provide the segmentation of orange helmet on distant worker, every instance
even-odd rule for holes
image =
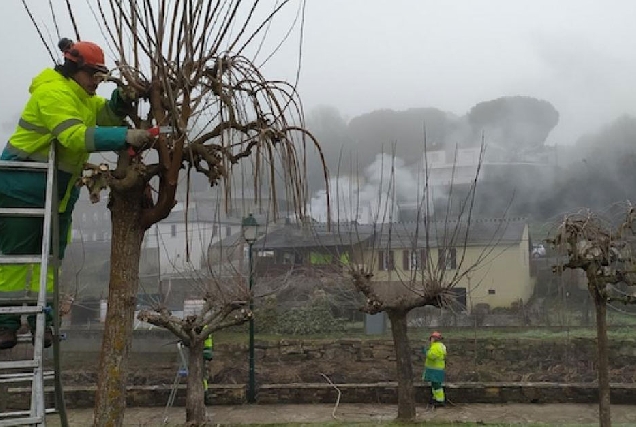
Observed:
[[[443,337],[441,333],[437,331],[434,331],[430,336],[429,338],[435,338],[442,341]]]
[[[108,69],[105,64],[105,56],[103,51],[97,44],[86,41],[79,41],[74,43],[70,40],[65,38],[61,40],[58,44],[66,59],[77,63],[78,67],[87,67],[104,73],[108,73]]]

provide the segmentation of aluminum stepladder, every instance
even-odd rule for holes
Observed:
[[[62,427],[68,426],[62,389],[59,350],[59,316],[55,313],[53,323],[54,333],[53,342],[54,372],[43,372],[45,317],[47,308],[47,277],[48,267],[52,265],[54,282],[53,307],[59,308],[58,270],[59,262],[59,234],[57,188],[56,150],[53,142],[46,162],[0,161],[0,169],[46,173],[46,195],[44,208],[0,208],[0,215],[14,217],[43,217],[43,237],[41,254],[27,255],[0,255],[0,264],[40,264],[39,286],[37,298],[30,298],[26,291],[25,298],[8,301],[3,300],[0,309],[0,314],[36,315],[36,329],[33,338],[33,358],[24,360],[0,361],[0,383],[31,383],[31,395],[30,410],[5,412],[0,414],[0,427],[9,426],[46,426],[46,414],[59,412]],[[45,405],[45,393],[44,380],[53,378],[55,386],[55,408],[47,409]]]
[[[168,410],[173,406],[179,386],[181,378],[187,377],[188,373],[188,363],[187,358],[184,352],[184,345],[180,340],[177,344],[177,348],[179,357],[179,365],[171,390],[167,404],[164,410],[164,416],[163,423],[164,425],[168,423],[169,419]]]

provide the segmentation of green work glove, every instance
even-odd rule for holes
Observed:
[[[425,355],[426,355],[428,350],[427,346],[423,346],[421,349],[421,353]]]
[[[108,104],[110,108],[117,116],[124,117],[128,114],[134,102],[147,95],[141,95],[135,90],[129,87],[124,88],[118,87],[112,91],[112,93]]]
[[[121,100],[125,104],[129,105],[133,102],[138,100],[140,98],[136,91],[128,87],[124,88],[119,87],[114,90],[118,92],[117,95]]]

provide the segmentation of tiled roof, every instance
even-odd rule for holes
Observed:
[[[527,223],[522,217],[511,219],[480,219],[471,221],[469,226],[465,221],[429,222],[409,222],[376,224],[334,223],[329,225],[322,223],[309,224],[302,227],[297,224],[289,225],[267,234],[254,245],[263,249],[349,246],[360,243],[372,245],[378,248],[387,247],[398,248],[421,247],[435,247],[445,245],[458,246],[465,245],[493,245],[517,243],[521,241]]]
[[[376,247],[427,247],[450,246],[461,246],[466,245],[470,246],[495,245],[517,243],[521,241],[526,224],[526,220],[516,219],[480,219],[471,221],[471,223],[454,221],[423,223],[412,222],[391,224],[384,227],[375,243]]]

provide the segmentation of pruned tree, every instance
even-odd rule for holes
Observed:
[[[281,189],[275,182],[283,182],[284,192],[300,218],[304,217],[306,190],[304,171],[305,148],[312,146],[320,152],[320,148],[311,134],[303,129],[301,105],[294,85],[281,81],[267,81],[256,61],[274,19],[290,0],[264,5],[257,1],[249,4],[236,0],[226,2],[151,0],[135,1],[100,0],[84,5],[63,4],[70,16],[76,39],[81,39],[74,12],[81,7],[90,8],[116,60],[116,67],[104,78],[140,98],[128,112],[129,126],[144,129],[159,127],[163,129],[150,149],[142,153],[126,151],[119,152],[115,164],[87,165],[81,184],[87,187],[92,200],[99,200],[101,190],[109,190],[112,231],[108,312],[105,324],[95,408],[95,426],[115,426],[122,425],[125,405],[128,356],[131,345],[133,320],[139,283],[139,264],[142,241],[149,227],[167,217],[176,203],[177,186],[189,184],[189,179],[182,180],[179,173],[185,169],[188,178],[193,171],[205,175],[211,186],[221,186],[228,195],[234,180],[233,168],[242,163],[253,178],[248,184],[257,195],[266,190],[274,201]],[[186,321],[178,327],[167,322],[194,346],[199,340],[198,324],[210,323],[206,317],[197,321]],[[210,298],[208,315],[227,319],[236,307],[231,300],[221,307]],[[300,1],[298,13],[304,10]]]
[[[196,315],[190,315],[183,318],[176,317],[165,305],[157,304],[150,310],[143,310],[139,312],[138,319],[168,330],[178,338],[188,350],[188,367],[186,405],[186,424],[191,425],[205,425],[206,419],[203,377],[204,379],[203,353],[205,340],[216,332],[227,328],[245,323],[252,317],[253,313],[248,307],[248,302],[251,296],[241,276],[237,276],[237,281],[227,280],[223,281],[210,279],[199,295],[204,302],[201,312]]]
[[[597,336],[597,367],[599,390],[599,426],[604,427],[611,427],[609,368],[609,353],[607,329],[607,305],[612,301],[618,301],[628,304],[636,303],[636,298],[631,294],[618,290],[619,285],[636,285],[635,265],[633,257],[634,231],[633,225],[636,220],[636,210],[629,205],[623,221],[617,222],[589,211],[585,211],[566,215],[554,233],[554,238],[547,240],[568,260],[564,264],[553,266],[556,273],[562,273],[564,269],[582,269],[586,274],[588,290],[595,305]]]
[[[414,308],[429,306],[452,309],[455,300],[454,287],[466,281],[470,275],[477,276],[476,270],[495,256],[495,245],[502,236],[507,226],[505,220],[489,222],[486,228],[473,218],[476,190],[485,147],[482,141],[479,159],[475,163],[472,178],[457,178],[455,162],[446,169],[450,182],[434,185],[425,149],[422,163],[416,163],[416,173],[405,175],[407,168],[398,162],[395,154],[387,157],[374,169],[375,176],[380,177],[376,191],[354,186],[348,190],[335,183],[330,193],[336,197],[333,205],[338,207],[338,222],[334,221],[333,228],[343,242],[350,242],[350,262],[344,265],[356,291],[363,296],[365,302],[360,309],[369,315],[384,312],[388,315],[395,349],[398,387],[398,420],[412,420],[416,414],[416,407],[411,345],[407,333],[407,316]],[[433,205],[433,199],[445,199],[444,209],[438,212]],[[477,250],[469,248],[480,234],[483,245]],[[367,204],[361,197],[374,192],[377,199]],[[362,225],[357,219],[367,220],[368,215],[371,220]],[[408,212],[409,221],[399,221]],[[398,212],[400,206],[404,208],[402,213]],[[349,183],[357,180],[347,179]]]

